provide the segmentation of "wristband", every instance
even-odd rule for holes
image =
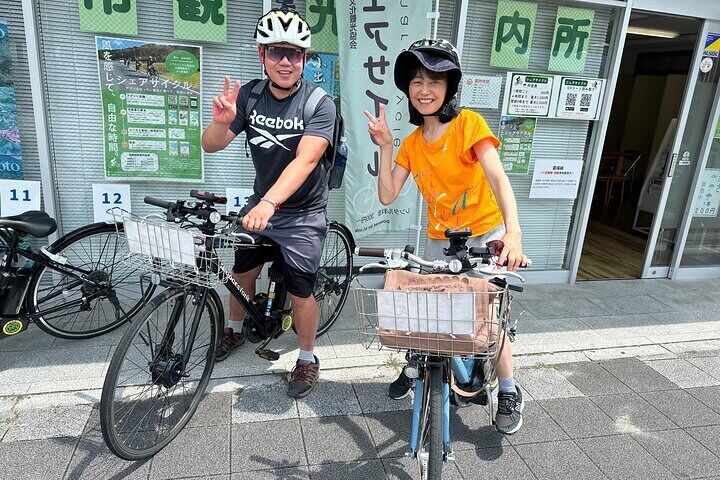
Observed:
[[[263,197],[259,200],[262,201],[264,201],[271,204],[274,208],[276,210],[280,209],[279,208],[279,203],[269,198]]]

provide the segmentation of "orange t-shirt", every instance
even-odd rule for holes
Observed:
[[[498,226],[504,220],[483,169],[471,147],[483,139],[490,139],[495,147],[499,146],[499,140],[493,135],[482,116],[470,110],[464,109],[454,118],[441,138],[429,144],[422,136],[422,127],[418,127],[403,141],[396,159],[397,164],[410,171],[428,205],[427,213],[429,222],[427,233],[430,238],[445,239],[444,231],[448,228],[470,228],[473,236],[480,236]]]

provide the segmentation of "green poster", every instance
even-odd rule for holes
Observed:
[[[137,34],[137,8],[136,0],[78,0],[79,6],[80,25],[81,29],[88,31],[124,34],[133,35]]]
[[[311,30],[312,38],[312,51],[321,53],[338,54],[338,39],[336,15],[335,0],[307,0],[306,9],[306,18]]]
[[[203,179],[203,154],[201,146],[202,123],[201,118],[201,47],[174,44],[154,43],[127,39],[96,37],[102,101],[103,105],[105,168],[106,178],[196,181]]]
[[[718,123],[716,125],[714,136],[715,139],[720,139],[720,119],[718,119]]]
[[[580,73],[584,72],[588,46],[594,18],[594,11],[589,9],[582,9],[560,6],[558,9],[548,70],[553,71]]]
[[[174,20],[174,37],[180,39],[225,43],[227,39],[227,0],[173,0]]]
[[[508,116],[502,116],[498,136],[501,144],[498,149],[498,153],[506,173],[528,175],[536,124],[536,118],[531,118]]]
[[[498,5],[490,63],[490,66],[517,69],[527,69],[528,67],[531,50],[533,32],[537,9],[537,4],[506,0],[500,0]]]

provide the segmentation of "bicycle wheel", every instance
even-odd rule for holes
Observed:
[[[105,443],[116,456],[127,460],[137,460],[147,458],[157,453],[174,439],[192,417],[204,393],[213,369],[215,350],[218,344],[218,334],[223,328],[222,305],[216,291],[191,287],[187,289],[170,289],[163,292],[148,303],[139,314],[131,329],[127,331],[113,355],[103,387],[100,406],[101,427]],[[203,292],[207,293],[203,310],[198,313],[198,305]],[[201,315],[197,329],[191,328],[196,314]],[[189,356],[187,363],[182,362],[187,351]],[[195,339],[190,343],[191,334],[194,329]]]
[[[429,387],[428,399],[421,431],[422,435],[420,445],[419,459],[421,480],[439,480],[442,476],[444,453],[443,426],[444,398],[444,386],[441,365],[432,365],[427,367]]]
[[[337,319],[347,299],[352,271],[353,260],[351,246],[351,239],[344,229],[335,223],[331,223],[324,243],[320,265],[318,271],[313,293],[318,304],[319,318],[317,337],[321,336],[329,330]]]
[[[83,276],[97,282],[105,282],[107,286],[101,289],[86,285],[74,277],[40,265],[34,273],[29,287],[28,310],[34,314],[60,307],[64,304],[85,298],[99,292],[99,297],[36,318],[36,322],[41,329],[54,336],[69,339],[87,339],[106,333],[117,328],[134,316],[154,293],[155,286],[148,281],[140,281],[141,271],[128,266],[122,262],[126,249],[126,240],[116,234],[115,224],[97,223],[76,230],[63,237],[48,248],[51,253],[63,256],[67,259],[66,267],[79,269],[84,272]]]

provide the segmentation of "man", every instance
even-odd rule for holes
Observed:
[[[245,111],[256,80],[243,86],[237,81],[231,90],[229,77],[225,78],[224,91],[213,100],[213,120],[203,133],[202,146],[207,153],[225,149],[242,130],[246,132],[256,175],[253,194],[244,208],[242,226],[258,241],[277,244],[283,258],[283,279],[292,303],[294,320],[299,340],[300,354],[291,375],[288,391],[290,397],[303,397],[310,393],[319,375],[319,361],[313,352],[319,314],[312,291],[328,225],[326,210],[328,191],[325,168],[319,160],[332,140],[336,111],[332,99],[327,95],[320,101],[311,118],[305,119],[303,115],[306,101],[314,87],[301,77],[311,39],[309,26],[297,12],[284,5],[267,13],[258,20],[255,34],[258,44],[258,54],[269,81],[257,99],[251,99],[249,111]],[[254,249],[237,252],[232,276],[252,298],[255,293],[255,283],[264,263],[272,260],[271,249]],[[230,319],[216,356],[218,361],[224,360],[236,348],[244,344],[243,325],[244,311],[236,300],[231,299]],[[268,220],[272,220],[273,230],[265,230]]]

